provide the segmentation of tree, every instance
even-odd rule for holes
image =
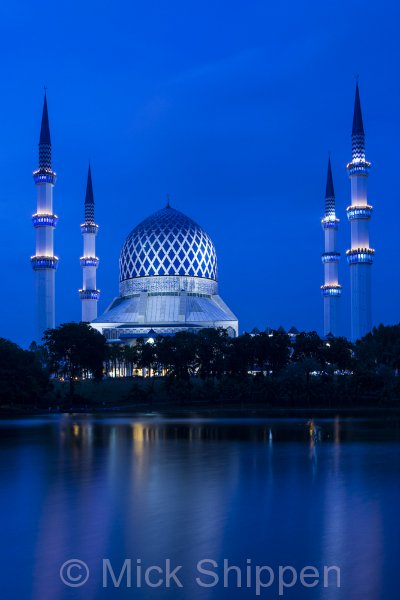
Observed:
[[[295,361],[300,361],[306,359],[312,359],[318,363],[322,367],[325,363],[324,346],[324,342],[316,332],[312,331],[313,332],[302,332],[297,335],[295,341],[292,359]]]
[[[44,345],[48,354],[49,360],[49,367],[52,372],[58,375],[69,379],[70,385],[70,395],[72,398],[74,391],[74,382],[76,378],[82,377],[83,374],[90,374],[96,379],[101,379],[103,374],[103,364],[106,358],[106,341],[105,337],[86,323],[76,323],[72,322],[63,324],[54,329],[46,330],[44,334]]]
[[[197,335],[186,331],[181,331],[170,337],[158,338],[155,343],[154,348],[157,359],[159,365],[164,367],[178,379],[189,379],[190,375],[194,374],[198,368],[197,349]]]
[[[253,339],[247,332],[245,334],[231,340],[231,342],[227,359],[227,370],[234,375],[239,375],[243,377],[247,376],[248,372],[254,369],[255,360],[254,355],[254,348]]]
[[[332,337],[325,343],[324,350],[324,356],[327,363],[331,365],[336,369],[340,371],[348,371],[352,370],[354,361],[352,356],[353,348],[354,348],[353,344],[343,337]]]
[[[40,400],[48,389],[49,379],[48,374],[42,367],[37,356],[34,352],[21,349],[19,346],[3,338],[0,338],[0,403],[12,405],[16,403],[23,404],[29,404],[34,403]]]
[[[136,346],[138,355],[138,359],[137,366],[141,369],[147,369],[149,377],[150,375],[151,369],[154,369],[156,365],[156,347],[154,343],[147,342],[143,339],[137,339]]]
[[[139,360],[139,348],[135,345],[130,346],[126,345],[123,349],[123,357],[126,367],[128,373],[132,376],[134,371],[137,367]]]
[[[44,369],[47,369],[48,363],[48,357],[47,352],[44,346],[38,344],[34,341],[32,341],[29,347],[29,351],[35,354],[39,362]]]
[[[255,361],[262,371],[270,372],[274,375],[280,371],[289,363],[290,357],[290,338],[288,334],[275,331],[271,335],[264,332],[253,337],[254,353]]]
[[[115,378],[117,375],[117,367],[119,370],[119,375],[121,372],[121,364],[125,359],[125,353],[124,348],[119,344],[109,344],[106,348],[106,353],[107,373],[112,370]]]
[[[197,355],[199,366],[199,373],[202,378],[215,377],[220,378],[224,372],[225,366],[226,356],[229,346],[230,339],[226,330],[222,328],[216,329],[212,328],[201,329],[196,338],[197,346]]]
[[[400,368],[400,325],[388,326],[381,325],[374,327],[372,331],[356,342],[355,351],[357,361],[366,367],[375,371],[379,365],[384,365],[398,372]]]

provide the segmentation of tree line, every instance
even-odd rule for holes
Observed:
[[[157,396],[169,399],[178,398],[212,400],[260,402],[270,405],[334,405],[340,403],[364,404],[380,402],[397,403],[400,397],[399,371],[400,365],[400,325],[375,327],[371,332],[354,344],[342,337],[321,338],[316,332],[301,332],[293,337],[281,330],[242,335],[231,339],[224,329],[203,329],[198,333],[180,332],[172,336],[156,337],[151,343],[139,338],[134,346],[106,344],[105,337],[85,323],[67,323],[45,332],[42,345],[32,344],[29,352],[6,340],[0,340],[0,399],[2,404],[15,402],[20,398],[22,403],[33,401],[48,391],[51,377],[67,380],[71,398],[75,393],[76,382],[89,378],[99,381],[105,376],[145,377],[137,378],[131,397],[145,393],[157,401]],[[164,388],[145,382],[157,378],[165,382]]]

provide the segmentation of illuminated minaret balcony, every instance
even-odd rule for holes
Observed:
[[[81,224],[80,229],[81,227],[81,233],[84,234],[92,234],[97,235],[99,227],[97,224],[85,222],[86,223]]]
[[[93,267],[97,268],[99,263],[99,258],[97,257],[81,257],[80,259],[80,263],[81,267]]]
[[[81,300],[93,300],[98,301],[100,297],[100,290],[95,289],[91,290],[85,290],[81,289],[80,291],[79,289],[79,295]]]
[[[55,185],[57,176],[55,172],[50,169],[40,168],[33,172],[33,176],[35,184],[38,185],[47,183],[50,184]]]
[[[347,217],[349,221],[356,220],[368,220],[372,217],[373,206],[365,204],[367,205],[354,206],[352,205],[346,208],[347,213]]]
[[[31,262],[33,270],[36,271],[50,269],[56,270],[57,268],[59,259],[55,256],[31,256]]]
[[[357,248],[346,251],[347,259],[349,265],[361,263],[368,264],[373,264],[373,257],[375,253],[375,250],[371,248]]]
[[[327,284],[321,286],[321,292],[323,296],[328,297],[340,297],[342,293],[342,286],[338,284]],[[328,333],[332,333],[330,330]]]
[[[346,167],[349,175],[363,175],[367,176],[370,168],[371,167],[371,163],[367,161],[364,157],[356,156],[358,157],[353,157],[352,161],[348,163]],[[354,150],[353,153],[354,155]]]
[[[53,214],[39,213],[35,213],[37,214],[32,215],[32,220],[34,228],[47,227],[51,227],[55,228],[57,223],[58,219],[57,215]]]
[[[324,264],[327,263],[335,263],[339,262],[340,258],[340,253],[336,252],[326,252],[321,255],[321,259]]]
[[[323,229],[333,229],[337,230],[338,229],[339,219],[334,216],[324,216],[326,217],[322,218],[321,223]]]

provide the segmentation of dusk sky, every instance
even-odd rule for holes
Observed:
[[[323,235],[320,220],[323,215],[328,150],[331,156],[339,223],[340,283],[344,286],[341,304],[343,334],[350,334],[349,271],[345,256],[351,238],[345,210],[350,203],[350,186],[345,167],[351,156],[351,128],[356,75],[358,75],[366,136],[367,158],[373,163],[369,179],[369,201],[374,207],[371,229],[371,245],[376,251],[373,273],[373,323],[391,324],[400,322],[400,269],[398,165],[400,130],[400,54],[398,36],[400,5],[395,2],[322,2],[210,1],[197,2],[170,0],[149,2],[117,1],[113,2],[28,2],[0,4],[1,108],[0,168],[2,185],[0,191],[0,254],[2,282],[0,335],[25,346],[34,338],[34,278],[29,259],[35,252],[35,236],[30,216],[36,209],[36,191],[31,173],[38,165],[37,154],[44,84],[47,88],[54,168],[59,176],[54,191],[54,211],[60,217],[55,233],[55,252],[60,261],[56,277],[56,319],[58,323],[80,319],[81,309],[77,290],[81,287],[82,223],[88,160],[91,159],[97,222],[100,226],[96,252],[101,259],[96,282],[101,291],[99,315],[118,293],[118,256],[125,238],[138,222],[165,205],[167,192],[171,195],[171,205],[197,221],[212,237],[218,253],[220,294],[239,319],[239,331],[270,326],[322,331],[323,308],[321,299]]]

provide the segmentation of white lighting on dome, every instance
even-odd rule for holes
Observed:
[[[143,221],[132,230],[122,247],[119,261],[120,279],[120,297],[114,300],[103,315],[92,321],[92,325],[102,332],[110,342],[135,344],[137,339],[147,339],[148,344],[159,336],[172,335],[180,331],[197,332],[204,328],[225,328],[231,337],[238,335],[238,320],[218,294],[217,271],[217,258],[214,244],[206,232],[191,219],[179,211],[169,206],[158,211]]]
[[[120,255],[120,281],[144,277],[165,276],[179,276],[204,278],[217,281],[217,259],[214,246],[210,238],[204,230],[191,219],[175,209],[166,208],[157,212],[135,227],[125,242]]]

